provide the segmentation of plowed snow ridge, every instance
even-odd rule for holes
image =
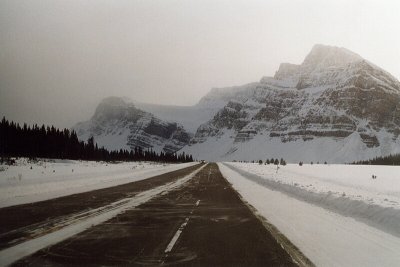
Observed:
[[[247,177],[223,164],[219,164],[220,170],[224,176],[242,196],[264,217],[275,226],[317,266],[364,266],[397,266],[400,261],[400,238],[356,220],[350,217],[346,217],[328,210],[295,198],[288,194],[280,192],[278,188],[269,188]]]
[[[275,181],[243,170],[229,164],[225,165],[237,172],[248,179],[262,186],[272,190],[276,190],[296,199],[307,202],[337,213],[347,217],[352,217],[369,225],[391,234],[400,237],[400,209],[396,209],[391,207],[386,207],[374,204],[370,204],[360,200],[355,200],[345,196],[337,196],[331,193],[316,192],[300,188],[300,187]]]

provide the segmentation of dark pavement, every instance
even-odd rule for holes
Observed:
[[[200,164],[160,175],[143,180],[112,187],[67,196],[34,203],[8,207],[0,209],[0,250],[41,235],[50,232],[57,225],[69,220],[72,217],[78,213],[89,212],[94,209],[101,207],[124,198],[133,196],[139,193],[150,189],[176,180],[185,176],[199,168]],[[44,231],[36,231],[41,228]]]
[[[14,266],[157,266],[163,265],[184,266],[296,266],[286,251],[282,248],[265,228],[262,223],[242,201],[226,180],[222,176],[216,164],[209,164],[192,179],[181,187],[170,192],[156,197],[148,202],[117,216],[106,222],[93,227],[88,230],[55,245],[42,250],[15,263]]]

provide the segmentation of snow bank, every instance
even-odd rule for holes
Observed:
[[[61,160],[42,160],[31,164],[27,159],[19,159],[16,166],[8,166],[0,165],[0,182],[0,208],[15,205],[40,201],[63,196],[119,185],[140,180],[193,165],[196,163],[174,164],[163,164],[148,162],[127,162],[111,164],[103,162],[83,161]]]
[[[281,192],[277,181],[272,191],[266,184],[254,182],[255,175],[249,179],[248,173],[243,171],[237,172],[238,168],[233,169],[223,164],[219,164],[221,172],[248,203],[252,205],[259,213],[275,226],[317,266],[364,266],[397,266],[400,261],[400,238],[360,222],[351,217],[346,217],[323,208],[297,199],[286,192]],[[263,177],[265,181],[273,181]]]
[[[270,189],[279,191],[284,193],[291,197],[314,204],[345,216],[352,217],[365,223],[394,235],[400,237],[400,180],[397,175],[400,173],[400,167],[386,166],[333,165],[305,165],[301,166],[293,164],[285,166],[279,166],[279,171],[275,165],[265,165],[238,163],[229,163],[228,165],[243,176],[250,180]],[[372,174],[377,175],[378,179],[372,179]]]

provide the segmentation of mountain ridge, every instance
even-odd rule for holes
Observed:
[[[190,107],[173,107],[145,104],[134,104],[146,112],[150,112],[163,121],[178,121],[186,131],[190,138],[180,143],[181,151],[189,153],[198,158],[217,161],[224,160],[252,160],[274,156],[283,157],[291,161],[305,160],[339,162],[347,162],[400,152],[400,82],[387,72],[347,49],[333,46],[315,45],[301,64],[282,63],[273,77],[262,77],[260,81],[232,87],[214,88],[195,105]]]
[[[141,147],[145,150],[153,150],[158,153],[160,152],[173,153],[177,151],[187,144],[190,139],[190,134],[180,125],[175,122],[165,122],[150,113],[137,108],[129,100],[117,97],[109,97],[102,100],[91,119],[85,122],[78,123],[73,129],[77,132],[79,139],[84,140],[92,136],[98,144],[108,149],[127,149],[132,150],[137,147]]]

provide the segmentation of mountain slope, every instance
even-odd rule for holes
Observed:
[[[194,134],[200,125],[212,119],[219,110],[224,107],[235,94],[244,89],[242,88],[249,88],[255,84],[249,84],[244,86],[221,88],[213,88],[208,94],[201,98],[197,104],[192,106],[178,106],[162,105],[134,102],[135,106],[143,110],[151,113],[163,120],[176,122],[180,124],[189,132]]]
[[[393,76],[349,50],[332,46],[315,45],[301,65],[283,63],[273,77],[263,77],[260,82],[229,90],[219,97],[228,100],[227,104],[209,121],[199,127],[190,145],[186,146],[183,150],[197,157],[212,160],[247,160],[264,159],[272,156],[285,158],[291,161],[307,160],[318,161],[343,162],[400,152],[399,130],[400,124],[400,83]]]
[[[126,100],[116,97],[110,97],[103,100],[97,107],[94,115],[89,121],[78,123],[74,128],[78,135],[79,139],[86,140],[92,135],[98,145],[110,149],[134,149],[139,146],[145,150],[151,149],[157,152],[163,151],[169,153],[173,153],[180,149],[189,142],[190,136],[182,126],[174,122],[165,122],[150,113],[140,110]]]
[[[151,104],[145,103],[135,102],[135,106],[140,109],[153,114],[157,117],[165,121],[172,121],[176,122],[181,125],[189,132],[193,134],[195,133],[199,125],[205,123],[211,119],[218,111],[221,108],[226,104],[225,102],[216,106],[211,106],[209,107],[196,105],[192,106],[174,106]]]
[[[240,86],[213,89],[195,105],[190,107],[169,106],[137,103],[114,97],[103,100],[91,120],[74,126],[80,139],[85,140],[93,135],[97,143],[111,149],[132,149],[138,146],[147,149],[170,152],[180,150],[191,154],[196,158],[216,161],[227,160],[255,160],[281,156],[290,162],[307,161],[350,162],[400,152],[400,82],[388,73],[360,56],[344,48],[320,45],[315,45],[300,65],[286,63],[282,63],[273,77],[263,77],[260,81]]]

